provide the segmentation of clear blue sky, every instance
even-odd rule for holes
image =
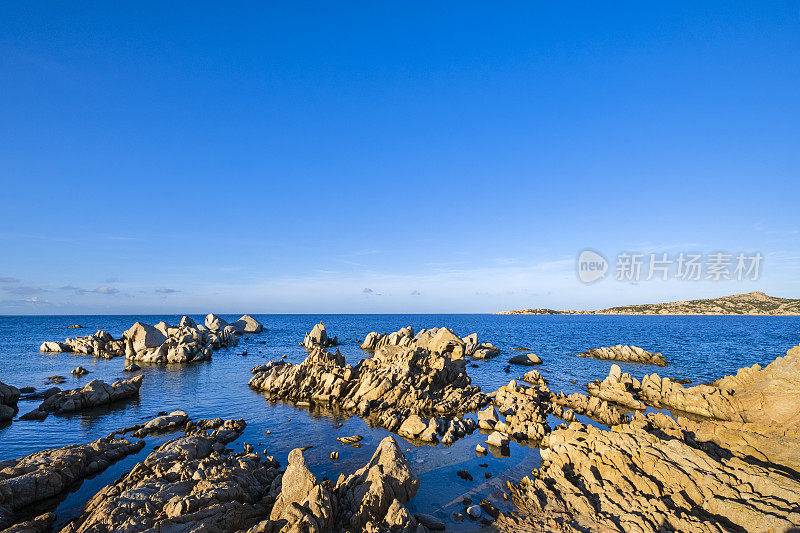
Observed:
[[[593,307],[761,290],[779,296],[800,297],[800,235],[797,214],[800,180],[800,5],[797,1],[768,3],[501,3],[306,3],[262,4],[7,2],[0,9],[0,247],[0,313],[281,312],[484,312],[517,307]],[[577,281],[574,257],[588,246],[613,259],[620,251],[760,251],[766,259],[758,282],[621,282],[610,279],[588,286]]]

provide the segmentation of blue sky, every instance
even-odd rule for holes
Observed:
[[[589,307],[701,297],[761,289],[777,296],[800,297],[800,233],[796,215],[800,178],[800,10],[798,3],[522,3],[294,3],[290,5],[173,3],[15,3],[0,7],[0,205],[0,313],[289,312],[487,312],[516,307]],[[623,250],[677,254],[682,251],[762,252],[764,266],[758,281],[703,282],[668,281],[579,283],[574,258],[587,246],[612,259]]]

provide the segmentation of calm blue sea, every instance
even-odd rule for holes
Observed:
[[[501,349],[501,356],[467,368],[473,382],[488,392],[525,372],[523,367],[513,367],[511,375],[503,371],[516,346],[526,347],[544,359],[539,369],[550,382],[551,391],[583,392],[587,382],[607,376],[611,362],[574,357],[586,349],[616,344],[633,344],[650,351],[663,353],[671,364],[665,368],[629,364],[620,366],[637,377],[656,371],[663,375],[707,382],[755,363],[765,364],[800,342],[800,317],[532,316],[462,315],[254,315],[268,330],[260,335],[244,336],[237,347],[215,353],[212,361],[176,368],[146,367],[139,399],[66,417],[50,416],[44,421],[17,421],[0,427],[0,460],[24,456],[40,449],[88,442],[156,415],[160,411],[183,409],[193,418],[244,418],[249,423],[245,435],[232,445],[240,450],[245,441],[265,450],[284,464],[288,452],[297,446],[314,445],[304,456],[317,476],[335,479],[340,472],[351,472],[365,463],[387,431],[369,427],[360,418],[338,419],[282,404],[271,404],[247,386],[252,366],[286,355],[287,362],[300,363],[307,354],[298,344],[317,321],[322,320],[342,344],[340,350],[353,365],[368,355],[357,347],[369,331],[394,331],[409,324],[416,329],[446,325],[462,336],[477,332],[480,342],[491,342]],[[41,342],[105,330],[117,337],[136,320],[154,324],[161,320],[176,324],[180,316],[157,315],[149,316],[0,316],[0,381],[20,387],[46,388],[45,378],[56,374],[68,377],[62,388],[73,388],[96,378],[110,381],[131,376],[122,372],[123,358],[107,360],[72,354],[41,354],[38,349]],[[448,529],[469,530],[475,524],[450,522],[452,513],[462,511],[461,497],[468,495],[476,502],[487,496],[501,506],[500,489],[506,479],[518,479],[539,465],[539,450],[513,444],[510,458],[476,457],[474,447],[486,438],[477,432],[451,446],[414,446],[398,437],[423,484],[411,507],[412,511],[432,513],[448,521]],[[60,523],[73,517],[98,489],[119,477],[167,437],[149,437],[146,449],[79,485],[56,509]],[[364,447],[358,449],[340,446],[335,436],[362,434]],[[92,372],[78,379],[69,372],[79,364]],[[464,481],[455,475],[456,470],[470,470],[475,482]],[[39,402],[20,401],[20,415],[35,408]],[[340,451],[340,459],[333,463],[328,457],[332,450]],[[75,322],[86,327],[81,330],[65,329]],[[488,469],[493,475],[488,481],[483,474]],[[192,315],[199,324],[204,316]],[[239,316],[222,316],[233,321]]]

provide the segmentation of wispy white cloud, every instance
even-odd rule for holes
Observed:
[[[160,294],[172,294],[180,292],[179,290],[171,288],[161,287],[156,289],[155,288],[155,293]]]

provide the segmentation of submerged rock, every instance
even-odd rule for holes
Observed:
[[[526,366],[532,366],[537,365],[542,363],[541,359],[538,355],[531,353],[526,354],[519,354],[509,359],[509,363],[514,364]]]
[[[667,361],[661,353],[651,353],[635,346],[618,345],[614,346],[591,349],[579,354],[580,357],[589,357],[597,359],[611,360],[649,364],[660,366],[667,366]]]

